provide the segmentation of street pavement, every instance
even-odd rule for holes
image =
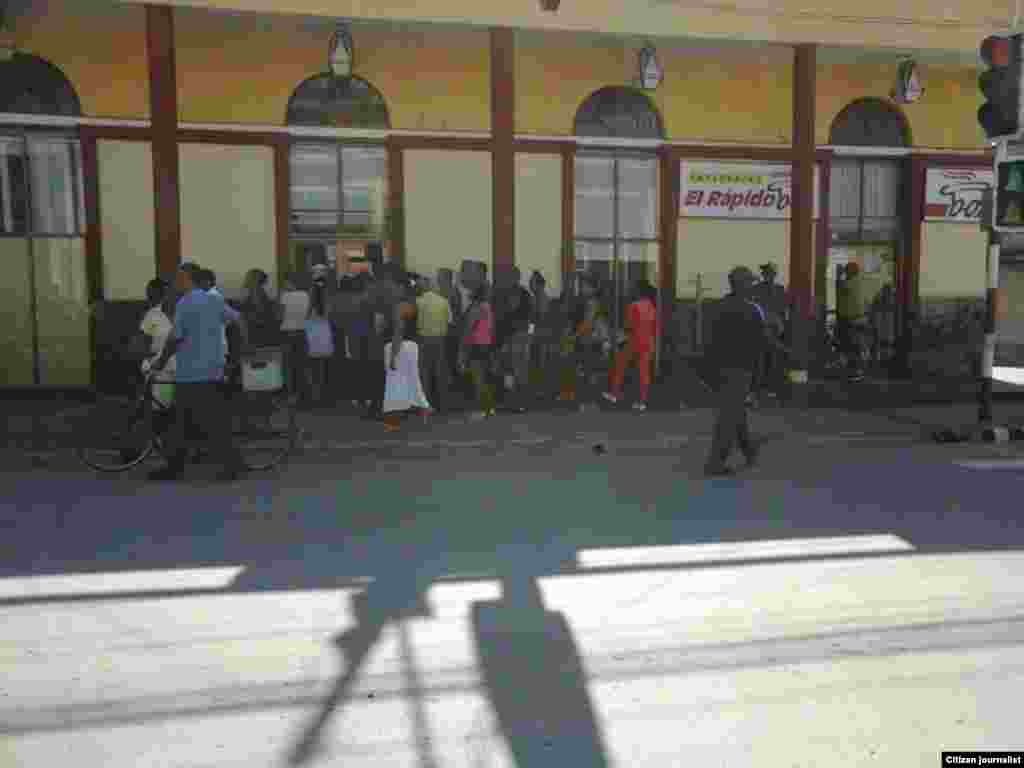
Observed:
[[[194,467],[185,485],[148,485],[143,470],[97,477],[55,451],[33,464],[8,453],[0,478],[0,766],[73,765],[85,768],[247,766],[395,766],[481,768],[571,766],[932,766],[949,749],[1024,749],[1018,722],[1024,667],[1024,530],[1019,503],[1024,454],[1019,445],[932,445],[919,440],[925,416],[765,409],[752,422],[763,443],[763,462],[734,478],[706,479],[700,473],[709,444],[710,412],[507,415],[479,425],[454,420],[384,438],[375,424],[310,417],[303,451],[286,466],[227,487],[210,482],[215,467]]]

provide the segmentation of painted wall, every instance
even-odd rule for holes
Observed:
[[[888,46],[904,50],[927,49],[976,52],[978,42],[987,34],[1004,28],[1012,13],[1005,0],[912,0],[898,5],[886,0],[868,0],[853,7],[838,0],[812,7],[800,0],[740,0],[731,4],[683,4],[676,2],[633,3],[626,0],[591,0],[585,3],[563,2],[557,13],[544,12],[538,0],[435,0],[428,4],[418,0],[300,0],[203,0],[207,6],[256,11],[312,15],[327,14],[340,18],[367,18],[440,23],[465,22],[486,26],[593,31],[597,30],[645,36],[681,37],[685,36],[727,39],[766,40],[789,43],[813,41],[830,44]],[[185,7],[196,0],[168,0],[172,4]]]
[[[982,101],[976,84],[980,69],[922,66],[920,70],[926,92],[916,104],[898,106],[909,122],[913,144],[915,147],[978,150],[985,147],[985,139],[976,119],[976,112]],[[816,94],[816,140],[819,145],[829,144],[829,133],[834,119],[847,104],[859,98],[872,97],[888,100],[895,78],[895,67],[890,64],[871,65],[832,64],[819,66]]]
[[[6,238],[0,238],[0,260],[5,266],[5,277],[0,283],[0,386],[31,386],[33,382],[33,362],[28,243],[24,238]]]
[[[109,3],[102,0],[92,0],[88,3],[73,4],[56,2],[36,3],[34,8],[17,17],[14,22],[14,37],[19,49],[43,58],[60,68],[73,85],[81,102],[83,112],[86,116],[120,118],[144,118],[149,116],[148,77],[145,32],[145,12],[142,6]]]
[[[658,48],[658,57],[666,73],[661,87],[649,94],[662,116],[667,137],[676,140],[777,144],[790,142],[792,98],[791,51],[770,46],[730,51],[698,50],[678,51],[667,45]],[[638,45],[622,42],[576,36],[565,33],[521,33],[517,36],[516,59],[516,132],[541,135],[572,135],[576,112],[591,92],[608,85],[629,85],[637,70]]]
[[[562,284],[561,263],[562,241],[562,188],[561,157],[557,155],[531,154],[517,153],[516,158],[515,217],[515,260],[526,286],[533,270],[538,270],[545,277],[549,294],[560,293]]]
[[[99,192],[102,246],[104,298],[111,301],[144,299],[146,284],[156,273],[152,154],[149,142],[131,141],[97,141]]]
[[[274,194],[273,149],[262,146],[223,146],[208,144],[180,144],[180,159],[182,257],[214,270],[221,290],[226,297],[233,298],[241,295],[245,274],[252,268],[262,268],[270,277],[269,288],[273,294],[277,271]]]
[[[429,275],[435,274],[437,269],[445,267],[458,271],[464,258],[486,262],[491,272],[493,247],[492,170],[490,153],[478,151],[408,150],[404,152],[404,192],[406,265],[409,270]]]
[[[987,237],[976,224],[966,224],[942,222],[925,222],[922,227],[921,266],[919,293],[921,299],[981,297],[986,294],[986,259]]]
[[[705,298],[718,298],[728,293],[727,273],[736,266],[748,266],[757,274],[759,264],[773,261],[779,269],[780,281],[788,286],[790,238],[790,224],[789,220],[757,221],[730,219],[684,218],[679,221],[677,253],[676,291],[679,298],[693,298],[696,294],[695,278],[700,274]]]
[[[295,88],[307,78],[324,72],[332,25],[325,20],[301,20],[286,16],[273,17],[229,16],[184,7],[175,13],[180,118],[184,122],[283,125],[288,101]],[[374,85],[387,101],[392,128],[487,131],[490,125],[489,38],[486,30],[473,29],[432,31],[401,29],[389,25],[353,25],[355,56],[354,72]]]

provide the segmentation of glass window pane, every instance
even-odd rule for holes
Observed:
[[[0,234],[23,234],[27,232],[28,224],[28,200],[27,167],[24,155],[24,142],[19,138],[0,136]]]
[[[899,161],[883,160],[869,160],[864,162],[864,205],[863,216],[868,217],[894,217],[898,216],[902,169]]]
[[[344,218],[344,227],[369,233],[382,233],[386,207],[386,185],[387,175],[386,150],[381,147],[344,147],[342,151],[342,159]]]
[[[336,145],[297,145],[292,148],[290,158],[291,207],[293,211],[338,211],[340,207],[338,188],[338,151]]]
[[[859,162],[855,160],[836,158],[833,163],[830,175],[830,217],[836,219],[850,218],[857,219],[861,214],[861,170]]]
[[[900,232],[900,222],[898,218],[893,217],[889,218],[865,218],[863,221],[863,239],[866,241],[885,241],[898,239]]]
[[[618,193],[618,236],[626,238],[657,238],[658,165],[654,158],[619,158],[617,163],[619,188]]]
[[[28,142],[29,166],[31,176],[32,216],[32,231],[38,234],[77,234],[76,211],[78,207],[72,161],[72,142],[62,138],[30,138]]]
[[[614,237],[614,161],[612,157],[579,155],[575,161],[575,225],[576,235],[580,237]]]
[[[575,267],[577,271],[595,271],[603,277],[610,278],[614,255],[614,244],[609,242],[586,242],[576,241],[575,246]]]

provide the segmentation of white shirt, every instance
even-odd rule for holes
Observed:
[[[212,286],[206,293],[223,298],[223,295],[216,286]],[[222,329],[222,334],[224,345],[225,350],[229,349],[228,348],[228,341],[226,333],[226,327]]]
[[[310,308],[310,297],[307,292],[299,290],[283,292],[280,297],[280,302],[283,312],[281,331],[304,331],[306,319]]]
[[[152,307],[146,313],[140,325],[140,330],[152,339],[151,353],[158,357],[162,354],[167,341],[173,331],[173,324],[164,311],[159,307]],[[155,375],[155,381],[175,381],[175,356],[171,356],[163,370]]]

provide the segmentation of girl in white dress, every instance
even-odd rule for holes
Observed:
[[[392,342],[385,345],[385,362],[387,366],[385,395],[383,404],[384,422],[386,431],[398,431],[402,413],[414,410],[419,411],[426,421],[431,412],[431,407],[425,395],[420,376],[418,343],[402,338],[397,355],[392,356]]]

